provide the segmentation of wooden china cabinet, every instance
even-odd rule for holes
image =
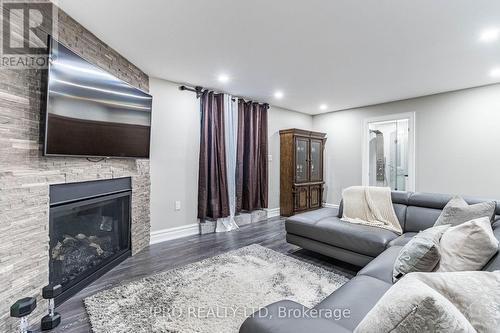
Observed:
[[[324,148],[327,134],[297,129],[280,130],[280,214],[283,216],[289,216],[306,211],[321,208],[324,185],[323,167],[324,153]]]

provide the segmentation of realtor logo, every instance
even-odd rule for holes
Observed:
[[[46,68],[48,64],[48,35],[54,36],[55,28],[57,17],[56,7],[49,1],[45,0],[14,1],[10,0],[1,0],[2,17],[1,52],[0,67],[19,68]]]

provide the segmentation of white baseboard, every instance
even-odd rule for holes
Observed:
[[[338,204],[324,203],[323,202],[323,207],[332,208],[339,208],[339,205]]]
[[[268,208],[264,210],[267,212],[267,218],[279,217],[280,215],[280,208],[278,207],[279,208],[273,208],[270,209]]]
[[[175,239],[193,235],[198,235],[200,232],[198,223],[188,225],[165,229],[151,232],[150,245],[159,243]]]

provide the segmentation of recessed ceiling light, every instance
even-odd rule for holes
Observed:
[[[220,74],[218,77],[218,81],[222,83],[227,83],[229,80],[229,76],[225,74]]]
[[[498,67],[491,70],[490,75],[491,77],[498,78],[500,77],[500,67]]]
[[[496,28],[490,28],[482,31],[480,35],[480,41],[483,42],[492,42],[496,40],[500,37],[500,29]]]
[[[284,97],[284,93],[281,91],[277,91],[274,93],[274,97],[277,99],[282,99]]]
[[[325,104],[321,104],[319,107],[319,109],[325,111],[323,110],[327,110],[328,106]]]

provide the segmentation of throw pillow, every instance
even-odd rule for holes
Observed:
[[[435,223],[434,226],[449,224],[453,226],[475,219],[483,217],[488,217],[492,222],[494,217],[496,206],[496,201],[490,201],[469,205],[467,203],[463,198],[456,196],[450,200],[444,208],[441,214]]]
[[[448,228],[442,236],[440,242],[441,256],[438,271],[468,271],[481,270],[498,251],[499,242],[494,235],[489,218],[483,217],[452,227]]]
[[[431,272],[436,267],[440,260],[440,254],[439,245],[440,239],[443,234],[450,226],[448,224],[427,229],[414,236],[401,250],[395,262],[393,269],[393,281],[395,282],[407,274],[413,272]]]
[[[476,272],[419,273],[411,273],[392,286],[369,312],[353,332],[357,333],[386,332],[402,333],[419,332],[447,333],[452,332],[473,332],[496,333],[500,324],[500,312],[498,308],[500,303],[500,271],[492,272]]]

